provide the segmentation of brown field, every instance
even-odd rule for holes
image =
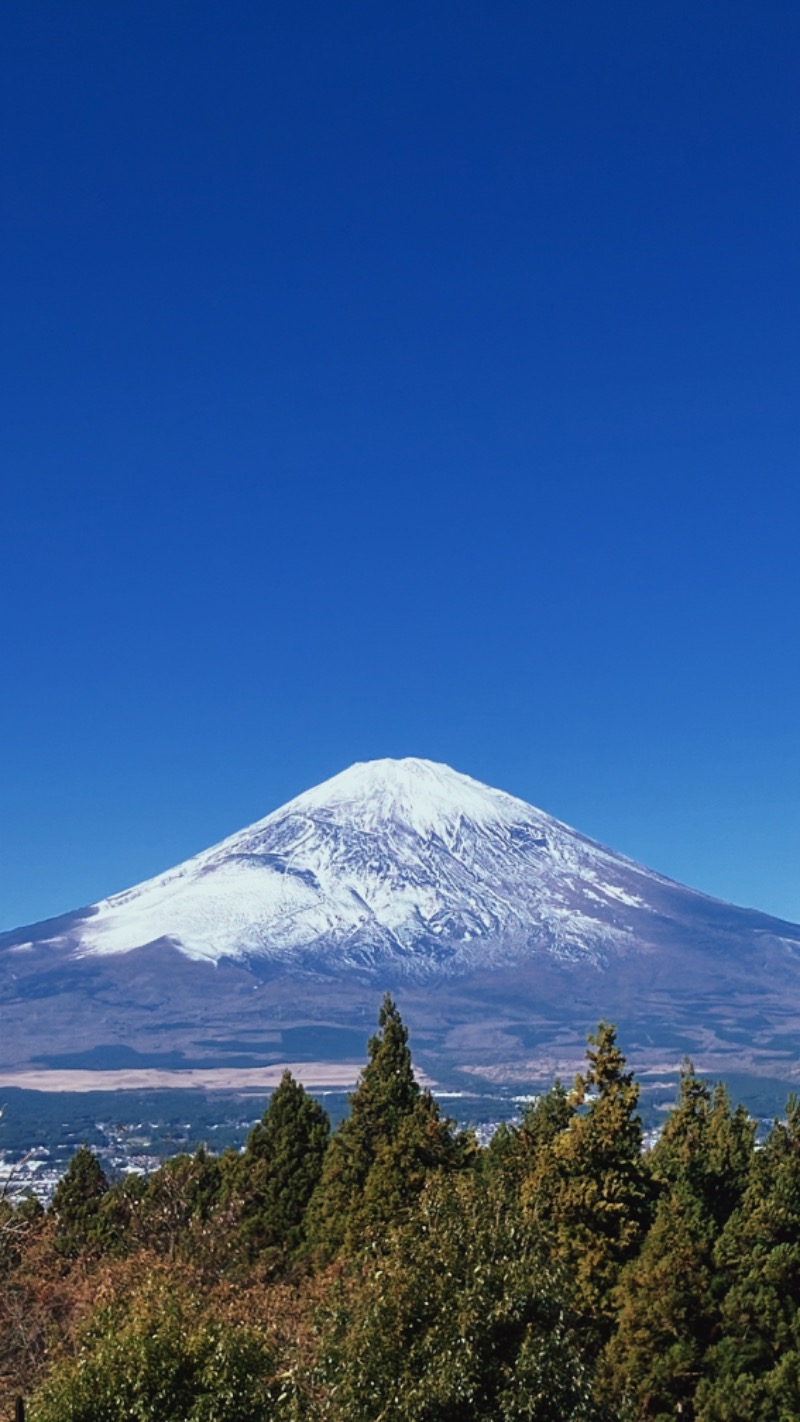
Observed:
[[[295,1078],[308,1087],[349,1088],[355,1085],[363,1063],[288,1062],[259,1067],[193,1069],[181,1070],[153,1069],[90,1070],[86,1069],[0,1071],[0,1086],[52,1092],[65,1091],[78,1092],[120,1090],[147,1090],[159,1088],[190,1088],[226,1091],[272,1088],[279,1083],[284,1070],[290,1070]]]

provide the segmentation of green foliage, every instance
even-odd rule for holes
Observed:
[[[698,1390],[698,1420],[705,1422],[785,1422],[800,1416],[800,1102],[790,1097],[786,1122],[775,1125],[764,1147],[755,1157],[751,1179],[740,1206],[731,1216],[718,1241],[714,1255],[726,1287],[722,1307],[722,1335],[711,1356],[710,1376]]]
[[[713,1229],[706,1210],[683,1183],[662,1197],[641,1252],[624,1270],[617,1293],[618,1322],[605,1359],[604,1394],[617,1403],[621,1417],[666,1422],[673,1417],[694,1418],[693,1398],[717,1321],[718,1311],[713,1291],[712,1259]]]
[[[455,1176],[439,1175],[428,1184],[404,1224],[389,1233],[381,1250],[366,1252],[328,1307],[320,1367],[325,1417],[340,1422],[455,1422],[465,1417],[483,1422],[580,1422],[591,1417],[590,1373],[582,1352],[582,1337],[543,1255],[535,1232],[527,1227],[515,1199],[500,1182],[469,1172]]]
[[[124,1184],[111,1192],[104,1203],[108,1238],[125,1253],[130,1246],[146,1246],[169,1258],[180,1255],[197,1260],[216,1240],[216,1231],[212,1225],[212,1216],[222,1193],[225,1176],[235,1156],[216,1157],[202,1147],[192,1156],[181,1154],[167,1161],[145,1181],[138,1179]]]
[[[386,995],[379,1014],[379,1033],[368,1042],[368,1063],[350,1100],[350,1115],[333,1134],[323,1167],[321,1181],[311,1200],[308,1217],[310,1238],[321,1259],[330,1258],[344,1246],[355,1248],[389,1222],[395,1222],[419,1192],[427,1176],[436,1169],[456,1168],[470,1158],[470,1139],[454,1137],[450,1122],[441,1118],[438,1107],[429,1092],[421,1090],[415,1078],[407,1043],[408,1033],[390,996]]]
[[[107,1178],[98,1160],[86,1145],[81,1145],[73,1157],[66,1172],[56,1187],[51,1206],[51,1213],[56,1225],[57,1248],[64,1254],[75,1257],[82,1249],[100,1245],[103,1236],[101,1203],[108,1190]]]
[[[707,1084],[697,1077],[691,1062],[684,1062],[681,1072],[678,1104],[668,1118],[661,1136],[650,1155],[649,1164],[654,1180],[660,1185],[669,1187],[679,1182],[684,1183],[704,1206],[717,1228],[721,1228],[740,1201],[748,1180],[753,1157],[755,1125],[742,1106],[732,1110],[726,1087],[720,1083],[711,1091]]]
[[[77,1153],[44,1220],[7,1205],[0,1210],[3,1280],[0,1296],[1,1382],[8,1392],[51,1369],[30,1406],[33,1422],[279,1422],[668,1422],[793,1422],[800,1414],[800,1105],[795,1102],[759,1152],[748,1115],[684,1066],[678,1103],[653,1151],[643,1157],[637,1086],[607,1022],[589,1040],[588,1065],[569,1094],[558,1082],[480,1152],[471,1136],[458,1135],[414,1077],[407,1034],[394,1002],[386,997],[347,1121],[329,1139],[327,1115],[287,1072],[241,1154],[176,1156],[148,1179],[130,1178],[109,1190],[99,1163],[85,1147]]]
[[[681,1073],[679,1098],[648,1161],[654,1182],[661,1192],[655,1220],[639,1255],[625,1268],[617,1295],[618,1325],[606,1357],[606,1378],[611,1396],[624,1406],[625,1415],[637,1419],[695,1418],[695,1392],[706,1370],[708,1351],[719,1331],[719,1285],[713,1257],[715,1239],[742,1196],[749,1176],[753,1154],[754,1125],[740,1108],[733,1112],[725,1089],[720,1085],[713,1091],[696,1076],[691,1063],[685,1061]]]
[[[159,1277],[148,1279],[132,1298],[98,1310],[82,1337],[77,1355],[63,1363],[35,1397],[30,1408],[31,1422],[186,1422],[264,1422],[273,1415],[272,1404],[280,1389],[273,1381],[274,1359],[262,1335],[254,1328],[203,1317],[199,1302],[181,1289]]]
[[[535,1171],[538,1160],[552,1145],[558,1135],[569,1126],[575,1113],[575,1107],[562,1083],[557,1079],[550,1090],[525,1106],[520,1125],[501,1124],[494,1134],[484,1154],[483,1166],[489,1173],[502,1172],[506,1178],[512,1178],[519,1183]]]
[[[297,1249],[304,1239],[306,1208],[321,1176],[329,1135],[329,1120],[326,1112],[286,1070],[260,1122],[252,1131],[237,1170],[230,1177],[230,1190],[239,1200],[242,1238],[251,1257],[264,1251],[291,1251]]]
[[[563,1129],[553,1129],[549,1146],[534,1152],[531,1170],[521,1189],[528,1216],[549,1234],[553,1256],[573,1281],[575,1296],[584,1313],[588,1335],[597,1349],[608,1339],[613,1327],[613,1291],[623,1265],[636,1254],[649,1218],[651,1206],[647,1176],[642,1161],[641,1121],[636,1112],[639,1090],[618,1046],[614,1027],[603,1022],[589,1039],[588,1070],[576,1078],[573,1100],[584,1109],[568,1116],[563,1106],[553,1110],[557,1124],[567,1121]]]

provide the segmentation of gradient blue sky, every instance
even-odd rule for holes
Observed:
[[[3,225],[0,788],[0,928],[49,915],[112,893],[197,851],[359,758],[429,756],[515,793],[653,867],[709,892],[800,921],[800,677],[798,673],[800,376],[800,8],[797,3],[437,0],[437,4],[210,0],[7,0],[0,20]]]

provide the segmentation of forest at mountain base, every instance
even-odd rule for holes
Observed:
[[[347,1118],[331,1133],[324,1109],[287,1072],[242,1151],[175,1156],[152,1174],[110,1182],[88,1147],[78,1150],[47,1211],[9,1188],[0,1205],[0,1395],[25,1397],[30,1422],[317,1422],[637,1422],[695,1418],[697,1422],[785,1422],[800,1415],[800,1104],[790,1097],[785,1116],[758,1145],[748,1113],[683,1065],[678,1100],[654,1146],[644,1151],[636,1082],[608,1022],[589,1037],[586,1066],[570,1089],[557,1082],[481,1149],[471,1132],[459,1131],[415,1079],[405,1025],[387,996]]]

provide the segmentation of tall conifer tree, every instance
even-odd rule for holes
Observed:
[[[733,1213],[721,1235],[714,1253],[727,1288],[722,1306],[722,1337],[712,1353],[710,1377],[698,1390],[698,1422],[788,1422],[800,1416],[800,1102],[793,1096],[788,1103],[786,1122],[776,1123],[763,1149],[756,1154],[750,1183],[739,1208]]]
[[[251,1250],[272,1249],[294,1250],[303,1240],[306,1208],[320,1178],[329,1135],[329,1118],[322,1107],[287,1070],[273,1094],[261,1120],[250,1133],[234,1186],[243,1195],[242,1218],[243,1232]]]
[[[57,1185],[51,1205],[51,1213],[56,1223],[56,1245],[60,1252],[73,1256],[97,1242],[102,1231],[101,1203],[108,1190],[108,1181],[99,1161],[86,1144],[82,1144],[72,1158],[66,1172]]]
[[[589,1038],[588,1069],[576,1077],[573,1100],[580,1108],[562,1131],[555,1135],[550,1149],[540,1153],[522,1190],[526,1210],[550,1233],[556,1258],[564,1264],[574,1281],[577,1299],[585,1314],[587,1328],[598,1349],[610,1334],[614,1318],[613,1293],[621,1268],[639,1247],[651,1210],[648,1183],[642,1160],[641,1122],[637,1112],[639,1089],[618,1046],[615,1027],[603,1021]]]
[[[707,1352],[719,1329],[719,1309],[713,1255],[715,1238],[743,1193],[752,1156],[753,1125],[742,1110],[732,1111],[726,1090],[720,1085],[713,1092],[695,1073],[690,1061],[683,1064],[678,1102],[647,1162],[660,1195],[655,1219],[639,1255],[624,1269],[617,1294],[619,1322],[605,1359],[604,1380],[623,1417],[641,1419],[695,1418],[695,1393],[706,1368]]]
[[[368,1043],[368,1062],[350,1099],[350,1115],[332,1135],[320,1182],[309,1207],[309,1235],[323,1258],[333,1256],[345,1243],[358,1248],[388,1221],[398,1222],[406,1205],[417,1195],[431,1170],[460,1162],[464,1152],[463,1142],[454,1138],[449,1121],[443,1120],[430,1093],[421,1089],[414,1076],[408,1042],[408,1032],[391,997],[387,994],[379,1011],[379,1031]]]

